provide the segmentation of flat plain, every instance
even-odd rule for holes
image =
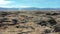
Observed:
[[[0,11],[0,34],[60,34],[60,11],[42,11],[44,10],[40,11],[41,10],[37,11]]]

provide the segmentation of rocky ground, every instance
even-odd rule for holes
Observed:
[[[60,12],[50,11],[51,12],[47,11],[14,11],[16,12],[12,11],[11,12],[9,11],[10,12],[0,11],[0,34],[60,34]]]

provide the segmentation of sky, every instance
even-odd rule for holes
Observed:
[[[60,0],[0,0],[0,7],[11,8],[21,8],[32,7],[45,8],[60,8]]]

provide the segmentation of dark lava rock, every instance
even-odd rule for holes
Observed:
[[[39,25],[43,26],[47,26],[47,25],[46,21],[40,21],[42,22],[38,23]]]
[[[0,24],[0,28],[1,27],[5,26],[5,24]]]
[[[57,24],[57,22],[53,19],[49,20],[48,19],[48,23],[52,26]]]
[[[60,32],[60,26],[55,26],[54,29],[55,32]]]
[[[18,20],[14,19],[12,19],[13,24],[17,24]]]
[[[19,28],[19,26],[16,26],[16,28]]]
[[[9,14],[6,12],[1,12],[2,17],[7,16]]]
[[[47,33],[51,33],[51,30],[46,29],[44,32]]]

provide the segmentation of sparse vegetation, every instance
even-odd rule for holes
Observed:
[[[49,11],[10,11],[12,12],[8,11],[10,12],[6,11],[5,12],[3,11],[1,12],[0,13],[0,30],[4,31],[3,34],[7,33],[10,34],[7,32],[10,32],[12,34],[16,33],[17,34],[29,34],[27,33],[32,34],[51,34],[51,33],[55,34],[55,33],[59,34],[60,30],[60,26],[59,28],[60,25],[57,24],[60,24],[60,21],[58,22],[59,19],[57,18],[60,18],[60,12],[56,11],[58,12],[53,11],[55,12]],[[57,19],[57,20],[56,21],[56,19]],[[57,27],[57,25],[58,25],[58,26]],[[7,29],[4,29],[5,28]],[[1,33],[2,33],[2,32],[1,31]]]

